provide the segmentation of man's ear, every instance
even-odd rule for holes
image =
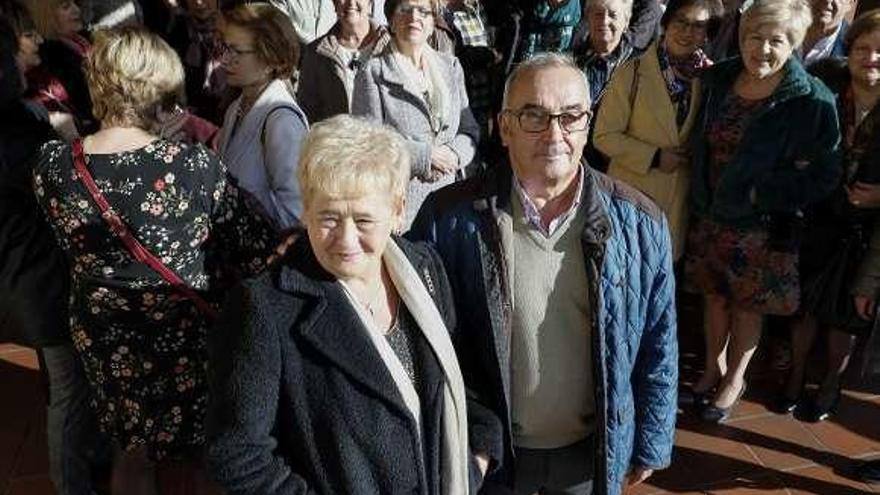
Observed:
[[[509,113],[503,111],[498,114],[497,119],[502,143],[506,148],[509,144],[509,139],[512,139],[512,130],[511,126],[513,125],[512,119]]]

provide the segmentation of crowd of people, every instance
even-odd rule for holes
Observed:
[[[868,0],[317,0],[80,0],[0,0],[0,329],[3,339],[37,348],[48,386],[48,448],[52,481],[61,495],[163,493],[163,471],[182,472],[192,493],[277,494],[622,494],[671,464],[677,413],[693,414],[712,424],[727,422],[747,388],[748,368],[762,340],[791,360],[770,408],[813,423],[835,415],[855,344],[864,342],[867,374],[877,380],[880,333],[875,327],[880,271],[880,10]],[[704,366],[695,382],[679,387],[676,296],[687,292],[703,299]],[[807,393],[808,367],[817,339],[822,339],[823,372],[815,393]],[[880,460],[860,466],[860,479],[880,483]],[[95,474],[110,469],[109,488]]]

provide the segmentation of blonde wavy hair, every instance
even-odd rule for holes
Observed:
[[[410,176],[411,159],[402,138],[392,128],[347,115],[340,115],[315,124],[305,139],[299,161],[298,177],[306,211],[317,192],[335,198],[346,198],[357,197],[369,192],[387,194],[394,204],[402,206]]]
[[[800,47],[812,22],[812,12],[808,0],[755,0],[752,4],[742,15],[739,30],[740,44],[745,39],[746,35],[755,31],[766,25],[778,26],[784,29],[791,45],[796,49]]]
[[[99,31],[85,62],[84,68],[93,105],[93,114],[105,125],[133,126],[148,129],[156,126],[158,110],[169,108],[183,99],[184,73],[180,60],[172,48],[157,35],[138,28],[123,28],[118,30]]]

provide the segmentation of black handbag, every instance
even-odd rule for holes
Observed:
[[[851,289],[851,284],[867,249],[867,244],[861,229],[854,229],[840,241],[840,245],[821,270],[812,278],[804,282],[802,289],[802,304],[805,312],[815,317],[821,324],[831,327],[841,329],[863,330],[870,327],[872,323],[861,318],[857,313]]]

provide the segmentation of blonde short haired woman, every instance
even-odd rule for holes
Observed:
[[[806,0],[756,0],[742,16],[739,39],[742,56],[713,65],[703,79],[703,103],[697,126],[704,131],[694,135],[692,150],[692,213],[695,221],[690,230],[685,259],[687,280],[690,287],[705,295],[706,369],[699,380],[685,396],[689,401],[704,402],[699,397],[711,397],[702,412],[703,419],[714,422],[726,420],[746,388],[744,375],[760,339],[763,314],[791,314],[798,309],[800,292],[798,265],[799,238],[797,234],[800,210],[831,193],[840,175],[840,135],[834,97],[823,83],[808,75],[793,53],[801,43],[812,16]]]
[[[476,494],[476,485],[488,466],[490,453],[501,452],[500,421],[489,411],[467,397],[449,333],[456,326],[450,286],[439,258],[427,245],[410,243],[392,234],[402,225],[410,161],[404,141],[393,131],[343,114],[315,125],[305,142],[299,172],[304,201],[304,223],[308,234],[291,246],[291,252],[271,274],[247,283],[229,303],[223,322],[240,338],[218,338],[213,362],[219,365],[212,388],[208,457],[214,477],[232,493],[421,493],[435,495]]]
[[[259,271],[273,246],[272,229],[244,207],[237,189],[226,180],[225,168],[212,153],[200,145],[189,146],[159,138],[150,131],[164,102],[175,97],[184,77],[180,63],[172,49],[155,34],[130,29],[99,33],[85,65],[88,82],[96,101],[95,112],[101,123],[101,130],[71,144],[53,140],[43,147],[33,176],[36,194],[71,268],[70,322],[73,341],[95,395],[94,404],[101,427],[115,440],[119,454],[114,464],[113,493],[150,494],[157,492],[153,461],[197,457],[204,438],[203,417],[207,402],[205,342],[214,305],[223,296],[214,267],[232,264],[245,274]],[[149,253],[159,265],[151,264],[144,253]]]

